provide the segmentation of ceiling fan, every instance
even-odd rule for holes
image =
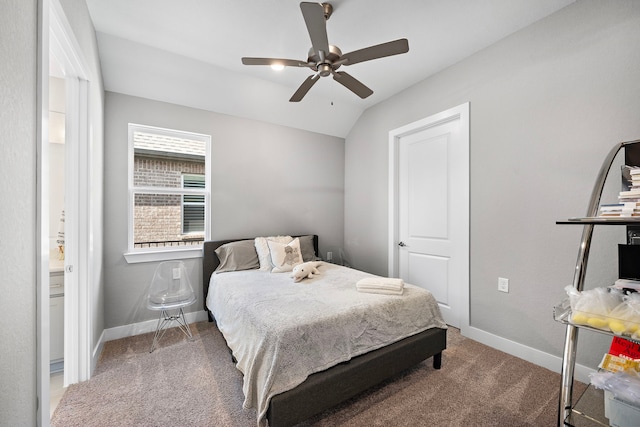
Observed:
[[[290,59],[242,57],[243,65],[270,65],[274,67],[281,66],[306,67],[316,72],[305,80],[289,100],[291,102],[300,102],[319,78],[332,75],[333,79],[347,88],[363,99],[373,94],[372,90],[346,72],[337,70],[343,65],[347,66],[362,62],[408,52],[409,48],[407,39],[400,39],[343,54],[337,46],[329,44],[326,29],[326,22],[330,17],[333,11],[332,5],[328,3],[301,2],[300,6],[312,44],[306,62]]]

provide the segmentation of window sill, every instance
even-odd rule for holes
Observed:
[[[202,251],[202,247],[194,247],[196,248],[163,250],[144,251],[128,252],[123,254],[128,264],[136,263],[153,262],[171,260],[195,258],[202,258],[203,254]]]

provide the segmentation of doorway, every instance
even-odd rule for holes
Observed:
[[[401,278],[408,283],[423,287],[431,292],[437,300],[446,323],[457,328],[467,328],[469,315],[469,104],[468,103],[393,130],[389,133],[390,153],[390,206],[389,269],[390,275]]]
[[[53,57],[49,69],[49,176],[48,184],[49,198],[49,290],[50,348],[50,413],[52,414],[64,391],[64,272],[65,226],[64,218],[65,190],[65,107],[66,103],[64,74]]]
[[[37,371],[38,425],[47,427],[50,423],[51,377],[52,362],[64,361],[63,386],[89,379],[91,364],[91,319],[88,312],[90,297],[89,245],[90,236],[87,230],[89,219],[89,127],[88,104],[89,69],[70,25],[58,0],[44,0],[39,3],[40,24],[39,41],[38,94],[40,111],[38,157],[38,229],[39,238],[38,261],[38,332]],[[60,111],[50,111],[49,99],[60,81],[50,82],[52,73],[62,80],[63,106],[54,110],[64,109],[63,118],[59,116]],[[58,119],[64,122],[63,144],[53,145],[51,138],[56,138],[56,131],[48,126]],[[56,261],[63,279],[52,280],[50,276],[52,258]],[[59,300],[52,306],[51,290],[62,280],[64,292],[54,295]],[[60,260],[60,252],[58,247],[59,231],[64,233],[64,259]],[[63,331],[55,331],[51,315],[57,315]],[[62,179],[56,175],[55,168],[64,170]],[[59,226],[64,209],[64,228]]]

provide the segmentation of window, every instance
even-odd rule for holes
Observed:
[[[204,240],[210,238],[209,226],[210,136],[133,124],[129,124],[129,244],[128,252],[125,256],[128,262],[139,262],[172,258],[170,259],[201,256],[201,247]]]
[[[194,234],[198,235],[204,233],[205,209],[205,199],[204,195],[194,194],[185,194],[183,197],[182,212],[182,234]],[[200,174],[199,175],[191,174],[184,174],[182,178],[182,184],[183,188],[194,188],[205,189],[205,176]]]

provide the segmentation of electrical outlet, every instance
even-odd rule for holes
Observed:
[[[498,277],[498,291],[504,292],[507,293],[509,292],[509,280],[510,279]]]
[[[180,279],[180,268],[173,268],[172,272],[173,278],[174,279]]]

